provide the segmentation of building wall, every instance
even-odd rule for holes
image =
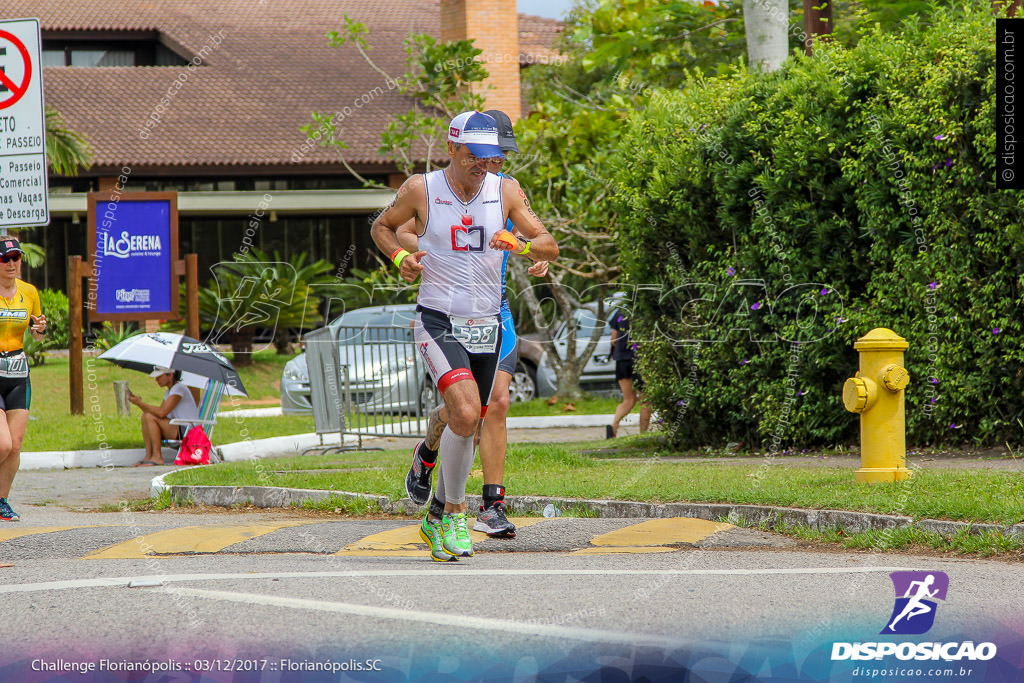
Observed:
[[[473,39],[476,47],[482,50],[489,76],[480,89],[486,100],[486,108],[503,110],[514,122],[521,117],[518,14],[514,0],[441,0],[441,37],[444,41]]]

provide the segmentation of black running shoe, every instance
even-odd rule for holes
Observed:
[[[0,498],[0,520],[5,521],[20,521],[20,517],[11,507],[6,499],[7,498]]]
[[[505,502],[497,501],[485,509],[481,505],[481,511],[478,515],[473,529],[484,533],[493,538],[514,538],[516,534],[516,526],[508,520],[505,513]]]
[[[421,440],[413,449],[413,461],[405,479],[405,489],[410,500],[418,505],[424,505],[428,500],[432,491],[431,478],[435,465],[424,463],[419,454],[419,449],[425,443]]]

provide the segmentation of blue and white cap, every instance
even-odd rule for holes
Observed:
[[[458,115],[450,122],[448,137],[449,141],[466,145],[474,156],[483,159],[498,157],[506,158],[499,145],[498,127],[496,121],[489,115],[476,111],[467,111]]]

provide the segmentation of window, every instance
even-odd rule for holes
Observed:
[[[157,34],[150,33],[147,37],[142,37],[137,34],[127,34],[123,37],[107,37],[71,36],[65,35],[59,38],[48,38],[44,36],[42,43],[42,66],[51,67],[67,66],[75,67],[184,66],[189,61],[161,43]]]

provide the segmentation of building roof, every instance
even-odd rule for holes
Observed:
[[[333,48],[327,45],[326,31],[342,29],[344,14],[367,25],[371,57],[388,75],[399,76],[407,64],[402,42],[411,31],[440,36],[439,0],[222,0],[214,4],[189,0],[82,0],[60,3],[49,0],[6,0],[6,16],[39,17],[44,39],[90,34],[128,37],[150,35],[187,58],[199,56],[201,63],[192,70],[185,67],[48,67],[44,69],[45,102],[60,111],[67,126],[84,135],[95,151],[94,172],[130,165],[136,173],[169,173],[260,166],[337,172],[342,167],[334,150],[309,145],[299,127],[311,121],[310,112],[345,112],[338,125],[350,146],[346,156],[355,167],[369,170],[392,166],[378,154],[381,130],[393,117],[412,108],[412,99],[401,95],[349,45]],[[522,15],[521,20],[521,64],[551,60],[560,22]]]

